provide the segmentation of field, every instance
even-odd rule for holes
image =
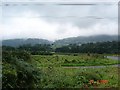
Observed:
[[[112,87],[118,87],[118,67],[113,67],[108,65],[111,65],[118,64],[118,62],[117,60],[113,60],[105,58],[104,57],[103,55],[95,54],[89,54],[91,55],[85,54],[69,54],[65,55],[59,54],[55,54],[57,55],[34,55],[32,56],[32,60],[30,63],[35,66],[40,70],[42,75],[38,77],[42,78],[41,79],[39,84],[38,82],[36,85],[36,87],[43,88],[80,88],[95,87],[99,88]],[[89,66],[105,66],[107,67],[99,68],[89,68]],[[84,66],[88,66],[88,68],[84,68]],[[104,80],[103,81],[103,82],[100,81]],[[76,67],[78,68],[73,68]],[[104,82],[105,81],[107,82]]]
[[[31,55],[29,52],[25,51],[19,51],[15,50],[17,51],[3,51],[2,64],[2,79],[3,83],[2,84],[3,88],[79,88],[107,88],[118,87],[118,78],[119,74],[118,71],[120,70],[117,66],[118,62],[119,64],[118,60],[115,60],[109,59],[106,57],[104,57],[108,55],[101,54],[83,53],[85,54],[75,53],[56,53],[49,55]]]
[[[107,68],[102,69],[104,68],[86,68],[88,69],[84,68],[66,68],[68,69],[64,68],[42,68],[43,73],[41,82],[40,87],[45,88],[74,88],[95,87],[103,88],[108,87],[118,87],[118,70],[117,68],[109,67],[105,67]],[[102,83],[96,82],[100,80],[106,80],[109,82],[107,83]],[[90,83],[90,80],[94,80],[94,84]]]
[[[55,67],[68,66],[96,66],[107,65],[111,65],[118,64],[118,61],[116,60],[109,59],[104,57],[103,55],[95,54],[89,54],[91,55],[83,54],[77,54],[79,55],[75,54],[61,55],[55,54],[57,55],[33,55],[32,58],[33,62],[34,60],[33,64],[34,62],[38,63],[38,66],[46,67],[51,66]]]

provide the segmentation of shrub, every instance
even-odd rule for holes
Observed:
[[[31,59],[29,58],[31,58],[29,53],[25,51],[19,51],[21,52],[14,51],[10,52],[12,51],[6,51],[4,52],[3,53],[3,68],[2,72],[3,74],[2,76],[3,82],[2,84],[3,88],[33,88],[37,87],[36,84],[39,83],[40,83],[40,77],[41,73],[40,70],[39,70],[27,62],[24,62]]]

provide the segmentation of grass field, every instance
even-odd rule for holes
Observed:
[[[84,54],[79,55],[75,56],[77,55],[33,55],[32,57],[35,62],[38,62],[39,66],[45,66],[43,67],[52,66],[56,67],[67,66],[94,66],[107,65],[111,65],[118,64],[118,61],[116,60],[114,60],[106,58],[102,55],[94,54],[90,55]]]
[[[43,73],[41,83],[40,85],[43,85],[40,87],[45,88],[73,88],[90,87],[97,87],[101,88],[106,87],[118,87],[118,69],[116,68],[111,67],[101,68],[94,68],[96,69],[90,68],[85,69],[81,68],[73,69],[74,68],[69,69],[61,68],[51,68],[47,67],[42,69]],[[104,84],[102,83],[97,83],[98,80],[106,80],[109,82]],[[94,80],[94,84],[90,84],[90,80]]]
[[[118,68],[116,67],[107,66],[103,68],[65,68],[62,66],[72,66],[70,67],[79,66],[86,66],[101,65],[105,65],[118,64],[118,62],[117,60],[113,60],[105,58],[101,55],[91,55],[83,54],[81,55],[50,55],[52,56],[46,55],[33,55],[32,57],[32,61],[29,63],[33,63],[31,64],[34,65],[40,70],[42,75],[41,75],[37,77],[41,77],[41,83],[36,84],[36,87],[45,88],[74,88],[91,87],[96,87],[100,88],[111,87],[118,87]],[[106,81],[108,82],[100,82],[100,80]]]

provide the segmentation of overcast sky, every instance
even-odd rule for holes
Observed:
[[[98,35],[102,34],[113,35],[117,35],[118,33],[118,0],[106,0],[106,2],[102,0],[101,1],[95,0],[68,0],[64,1],[56,0],[51,0],[51,2],[47,0],[46,1],[40,0],[24,0],[24,2],[16,2],[19,0],[10,0],[13,1],[8,0],[4,0],[2,4],[0,4],[0,5],[2,12],[0,20],[0,39],[4,39],[23,38],[39,38],[51,40],[53,41],[59,39],[70,37],[83,36]],[[32,2],[35,1],[37,2]]]

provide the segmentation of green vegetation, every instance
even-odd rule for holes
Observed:
[[[108,54],[116,54],[120,53],[120,42],[115,41],[109,42],[110,41],[106,42],[102,42],[92,43],[80,44],[82,45],[76,44],[69,44],[69,45],[58,48],[56,48],[55,52],[56,50],[56,52],[71,53],[92,53],[105,54],[105,53]]]
[[[62,68],[56,67],[41,67],[38,65],[39,68],[42,72],[41,82],[38,86],[40,87],[38,88],[78,88],[93,87],[91,88],[96,87],[102,88],[109,87],[118,87],[118,68],[113,67],[97,68],[64,68],[60,67]],[[100,83],[93,85],[88,82],[91,80],[97,81],[100,80],[108,80],[108,83],[106,84],[102,84]]]
[[[54,63],[46,63],[46,66],[41,66],[41,62],[47,60],[48,58],[52,58],[52,56],[32,56],[33,59],[29,62],[24,61],[17,59],[13,62],[11,61],[10,63],[6,62],[3,61],[3,88],[74,88],[99,87],[103,88],[108,87],[118,87],[118,68],[114,67],[111,67],[107,66],[104,68],[71,68],[57,67],[57,65],[55,66],[56,63],[52,64]],[[94,80],[96,82],[99,80],[108,80],[108,83],[104,84],[100,83],[90,84],[90,80]],[[37,60],[37,57],[45,58],[46,59]],[[56,59],[53,59],[53,62],[56,60]]]
[[[37,82],[41,82],[39,81],[38,81],[40,77],[37,76],[42,74],[40,72],[34,65],[33,67],[33,65],[29,63],[31,61],[30,56],[31,55],[27,52],[23,51],[20,52],[16,51],[12,52],[14,51],[6,51],[4,52],[3,50],[3,55],[2,60],[3,60],[2,64],[3,62],[2,69],[2,82],[3,80],[2,84],[3,88],[33,88],[35,87]]]
[[[33,62],[38,62],[40,66],[44,66],[46,67],[50,65],[57,66],[55,67],[66,66],[94,66],[107,65],[111,65],[118,64],[118,61],[117,60],[107,59],[109,58],[104,58],[104,57],[103,55],[95,54],[91,54],[89,55],[85,54],[81,54],[80,56],[80,54],[76,56],[72,55],[56,55],[50,56],[52,55],[47,56],[43,55],[33,55],[32,58],[34,59],[31,59],[35,61]]]
[[[79,44],[81,45],[77,44],[71,44],[59,47],[55,47],[57,46],[53,44],[34,44],[36,45],[29,44],[25,44],[15,48],[15,47],[2,46],[5,51],[5,49],[8,50],[25,50],[29,52],[33,55],[50,55],[54,54],[51,52],[64,53],[90,53],[105,54],[120,54],[120,41],[115,41],[109,42],[110,41],[106,42],[99,42],[93,43]]]
[[[111,42],[113,44],[110,44],[108,48],[113,48],[113,53],[112,51],[111,53],[112,49],[108,52],[105,52],[105,54],[100,54],[102,50],[99,50],[95,52],[87,52],[93,50],[97,47],[97,46],[93,49],[91,45],[98,45],[98,50],[99,49],[101,49],[101,44],[104,46],[105,43],[94,44],[87,44],[79,46],[77,45],[70,45],[52,49],[53,46],[48,44],[40,45],[39,44],[35,45],[25,45],[18,47],[13,47],[3,46],[2,57],[2,74],[3,88],[30,88],[28,89],[35,88],[90,88],[97,87],[101,88],[112,87],[118,87],[118,68],[120,71],[120,68],[111,66],[108,65],[115,65],[119,63],[117,60],[107,59],[109,58],[103,57],[109,54],[112,55],[117,55],[118,51],[115,50],[114,46],[116,42]],[[85,46],[83,47],[85,47],[83,51],[84,51],[84,53],[76,52],[77,50],[81,50],[82,51],[81,47]],[[101,68],[91,68],[88,66],[105,66]],[[61,48],[63,51],[56,52]],[[68,49],[64,49],[64,47],[69,48],[69,51]],[[72,50],[76,50],[75,51],[73,54]],[[109,43],[111,43],[110,42],[106,42]],[[85,66],[86,68],[83,67]]]

